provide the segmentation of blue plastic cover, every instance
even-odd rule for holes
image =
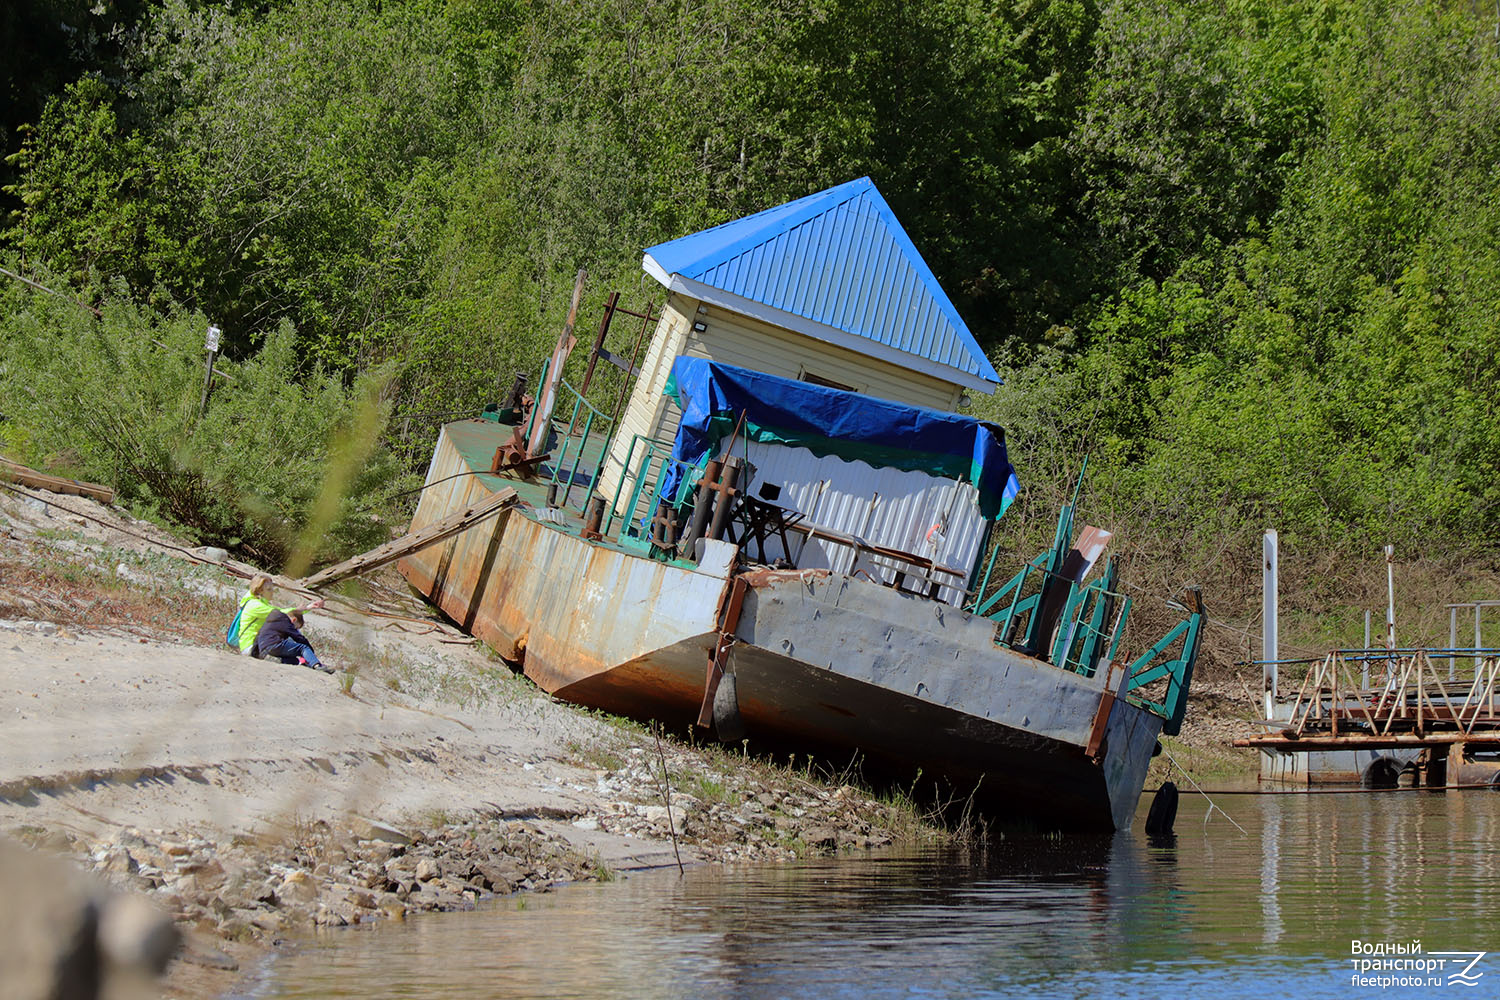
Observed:
[[[690,466],[700,466],[740,424],[740,433],[751,440],[807,448],[815,454],[863,461],[872,466],[914,470],[970,483],[977,488],[980,511],[988,518],[1001,516],[1018,492],[1018,482],[1006,454],[1003,431],[993,424],[957,414],[903,404],[780,377],[700,358],[678,357],[665,389],[683,411],[671,457]],[[662,497],[676,497],[682,479],[681,466],[672,464],[663,482]]]

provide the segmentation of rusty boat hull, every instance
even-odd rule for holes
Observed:
[[[737,576],[655,560],[605,540],[587,539],[545,509],[519,507],[400,560],[397,568],[413,586],[468,631],[522,668],[545,691],[577,704],[679,727],[699,721],[735,578],[742,581],[742,602],[728,636],[724,673],[733,677],[737,712],[749,736],[793,747],[857,753],[869,760],[946,779],[959,796],[978,788],[992,817],[1048,829],[1109,831],[1130,826],[1163,718],[1107,691],[1104,678],[1082,676],[995,644],[995,622],[934,601],[823,570],[757,570]],[[412,530],[501,486],[497,477],[470,474],[426,491]],[[445,428],[428,481],[460,472],[463,460]]]

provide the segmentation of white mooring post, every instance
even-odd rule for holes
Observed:
[[[1456,659],[1455,651],[1457,647],[1457,606],[1450,606],[1449,641],[1448,647],[1449,651],[1449,680],[1454,679]]]
[[[1363,614],[1364,618],[1364,637],[1363,648],[1366,653],[1371,649],[1371,632],[1372,615],[1370,610],[1366,609]],[[1361,689],[1369,690],[1369,657],[1364,658],[1361,673]]]
[[[1474,609],[1474,631],[1473,648],[1475,652],[1473,658],[1476,679],[1479,675],[1482,656],[1478,651],[1482,648],[1481,637],[1481,614],[1482,602],[1476,602]]]
[[[1386,646],[1388,652],[1393,652],[1396,648],[1394,608],[1394,579],[1393,575],[1394,557],[1394,544],[1387,544],[1384,549],[1387,564],[1388,586],[1388,602],[1387,613]]]
[[[1275,529],[1267,529],[1264,534],[1263,545],[1263,656],[1263,677],[1266,719],[1274,719],[1278,680],[1278,566],[1278,537]]]

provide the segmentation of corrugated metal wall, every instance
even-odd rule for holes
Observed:
[[[860,537],[865,541],[933,559],[936,563],[963,571],[964,577],[937,576],[954,584],[941,589],[940,599],[951,604],[961,604],[968,573],[984,540],[987,523],[977,507],[977,490],[971,485],[914,471],[874,468],[863,462],[846,462],[836,457],[821,458],[806,449],[751,442],[737,444],[733,454],[746,456],[755,470],[748,489],[757,496],[765,482],[782,488],[777,502],[805,513],[806,522]],[[820,540],[803,541],[804,535],[791,533],[792,560],[798,568],[827,568],[843,574],[862,569],[878,582],[887,583],[899,569],[911,572],[908,566],[855,551],[848,546]],[[767,545],[767,560],[787,555],[777,539]]]

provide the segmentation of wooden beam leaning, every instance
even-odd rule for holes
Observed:
[[[410,553],[459,533],[485,520],[517,502],[518,498],[515,488],[505,487],[477,504],[464,508],[435,523],[426,526],[376,548],[319,571],[303,580],[300,585],[310,590],[381,567]]]
[[[49,475],[26,467],[0,456],[0,480],[13,481],[27,487],[45,490],[53,493],[85,496],[103,503],[112,503],[115,495],[111,488],[98,484]]]

